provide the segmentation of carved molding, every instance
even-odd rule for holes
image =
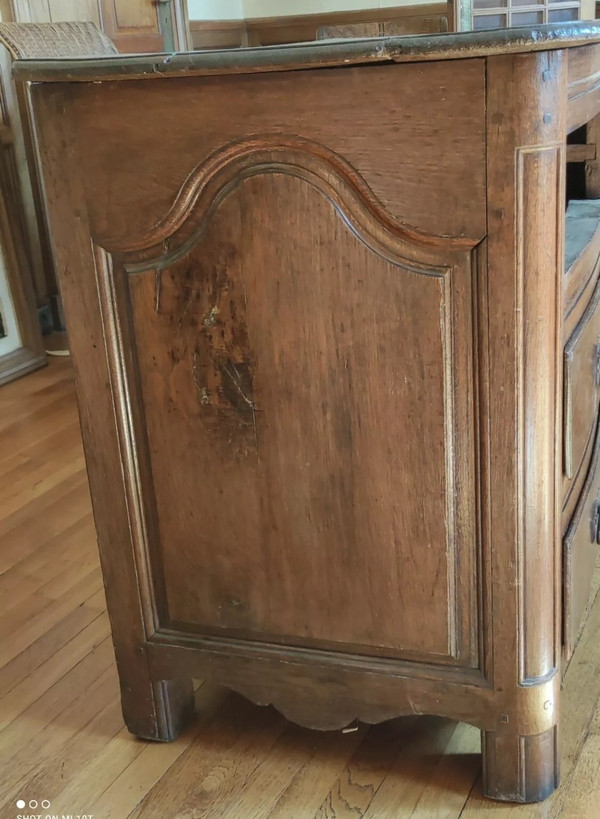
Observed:
[[[409,225],[394,217],[384,207],[361,176],[348,162],[325,146],[304,138],[274,134],[230,143],[215,152],[194,168],[180,189],[169,212],[151,229],[142,235],[124,240],[116,237],[107,239],[101,243],[111,253],[125,254],[128,271],[135,272],[169,264],[185,253],[190,245],[197,241],[223,199],[249,177],[264,173],[283,173],[299,177],[316,187],[330,201],[353,232],[372,249],[394,263],[401,261],[416,272],[430,272],[425,268],[419,269],[418,260],[426,266],[433,264],[445,267],[460,255],[476,247],[476,240],[431,235]]]
[[[149,520],[149,511],[152,507],[152,498],[148,496],[151,486],[147,469],[148,457],[145,436],[140,436],[134,409],[140,405],[135,394],[138,390],[132,375],[131,359],[132,347],[130,343],[124,343],[124,334],[127,323],[122,320],[120,314],[124,300],[119,292],[123,285],[116,277],[112,257],[101,248],[93,246],[96,279],[108,368],[121,460],[129,523],[129,531],[138,579],[138,586],[146,636],[152,635],[159,626],[161,618],[161,603],[165,595],[156,595],[156,583],[161,574],[153,569],[153,551],[150,547],[150,537],[156,533],[156,527]]]
[[[261,682],[255,683],[237,680],[231,683],[224,679],[223,684],[261,706],[271,705],[287,719],[304,727],[322,730],[338,730],[355,721],[373,724],[404,716],[432,714],[472,724],[479,728],[500,730],[508,725],[520,734],[538,734],[556,727],[560,685],[560,675],[556,674],[546,683],[519,689],[516,705],[507,701],[505,709],[500,697],[494,697],[488,688],[471,687],[472,698],[480,701],[481,713],[473,712],[467,719],[461,706],[441,705],[435,702],[421,682],[417,688],[412,680],[398,678],[394,681],[396,690],[393,702],[372,702],[350,695],[344,684],[340,684],[339,696],[332,703],[331,690],[320,697],[316,691],[299,691],[295,684]],[[498,708],[507,712],[498,717]],[[489,707],[491,700],[495,700],[495,707]]]
[[[152,678],[158,679],[175,677],[185,669],[236,691],[259,705],[271,705],[290,720],[306,727],[327,730],[339,729],[356,720],[371,724],[406,715],[434,714],[469,723],[481,729],[501,733],[540,734],[557,724],[561,678],[556,672],[532,686],[519,686],[516,690],[494,691],[479,670],[443,667],[367,657],[361,658],[341,653],[287,647],[283,649],[265,644],[231,640],[185,637],[166,632],[157,634],[147,646]],[[448,696],[440,698],[440,685]],[[452,696],[460,689],[463,696]]]
[[[554,459],[556,445],[555,428],[556,400],[562,379],[560,359],[550,360],[547,354],[549,333],[555,335],[555,330],[539,320],[539,303],[554,299],[555,327],[561,327],[561,276],[552,277],[554,292],[548,289],[546,278],[538,268],[548,266],[557,271],[563,268],[563,250],[559,227],[563,219],[563,189],[564,145],[544,145],[517,149],[516,212],[518,237],[516,260],[517,312],[521,320],[517,322],[518,430],[517,560],[519,627],[517,631],[519,666],[519,682],[529,684],[542,678],[559,665],[555,650],[559,642],[557,633],[544,637],[542,649],[538,638],[540,609],[549,601],[556,607],[555,590],[558,586],[555,561],[552,565],[552,577],[531,576],[530,544],[540,541],[559,542],[555,495]],[[535,208],[539,189],[554,193],[554,225],[544,224],[547,234],[541,234]],[[538,494],[537,514],[527,505],[534,492]],[[538,382],[534,385],[528,375],[533,371],[538,372]],[[555,613],[552,620],[556,632],[558,619]],[[527,432],[534,427],[536,431],[535,439]],[[531,463],[540,464],[535,471],[531,470]],[[541,373],[547,370],[547,377],[541,380]],[[545,393],[539,389],[542,381],[545,386]]]

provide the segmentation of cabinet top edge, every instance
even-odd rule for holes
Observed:
[[[529,27],[423,35],[327,40],[309,43],[162,54],[124,54],[98,57],[27,59],[16,60],[13,64],[13,75],[16,80],[34,82],[93,82],[134,79],[161,79],[172,77],[257,73],[358,65],[462,59],[568,48],[600,42],[600,21],[578,21],[573,23],[549,24]]]

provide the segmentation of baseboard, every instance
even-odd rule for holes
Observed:
[[[45,354],[30,350],[24,346],[12,352],[0,357],[0,386],[14,380],[42,367],[47,364],[47,359]]]

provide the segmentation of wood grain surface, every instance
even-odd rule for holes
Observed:
[[[14,68],[15,77],[28,81],[83,82],[114,79],[144,79],[174,77],[273,72],[354,65],[399,62],[429,62],[573,48],[588,44],[594,48],[600,38],[600,27],[593,21],[573,22],[442,34],[354,39],[349,41],[301,43],[278,47],[231,49],[164,55],[134,55],[112,59],[64,60],[56,59],[19,61]],[[578,78],[587,71],[588,61],[582,67],[575,56],[573,77]],[[587,99],[582,108],[577,104],[573,110],[573,124],[593,100]],[[586,122],[585,116],[578,124]]]

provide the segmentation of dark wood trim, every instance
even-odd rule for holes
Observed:
[[[434,3],[425,5],[413,5],[390,8],[325,13],[268,18],[257,18],[246,21],[249,45],[275,45],[294,42],[312,41],[317,39],[317,30],[323,26],[350,25],[364,23],[380,23],[400,20],[407,21],[411,18],[421,21],[424,17],[443,16],[448,17],[448,28],[452,29],[452,9],[448,3]]]
[[[309,42],[317,39],[317,29],[323,26],[349,25],[370,22],[386,22],[444,16],[448,19],[448,29],[453,30],[453,6],[449,3],[441,2],[422,5],[411,5],[379,9],[370,9],[355,11],[332,12],[259,18],[243,20],[207,21],[194,20],[190,22],[191,37],[194,49],[215,48],[228,48],[244,46],[275,45],[297,42]]]
[[[195,21],[190,21],[190,32],[192,48],[196,50],[222,48],[237,48],[247,44],[247,29],[245,21],[241,20],[237,21]]]
[[[596,144],[573,144],[567,146],[567,162],[583,162],[596,159]]]
[[[328,12],[300,15],[291,15],[248,19],[246,23],[250,29],[278,28],[291,25],[310,25],[316,22],[317,26],[358,23],[365,22],[382,22],[399,17],[428,16],[438,14],[445,14],[449,9],[449,4],[445,2],[409,5],[353,11],[344,11]]]
[[[274,47],[195,53],[181,53],[161,57],[145,54],[110,56],[99,58],[71,59],[17,60],[13,65],[13,75],[18,81],[41,82],[89,82],[109,80],[152,79],[157,77],[202,76],[283,71],[366,64],[440,61],[575,48],[589,42],[591,49],[600,43],[600,23],[577,21],[572,23],[480,31],[459,32],[422,36],[396,36],[320,42]]]

